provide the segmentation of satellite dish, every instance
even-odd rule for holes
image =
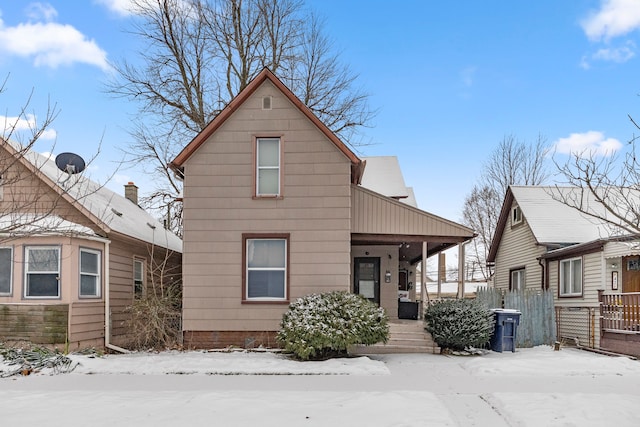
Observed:
[[[85,162],[82,157],[78,155],[73,153],[66,152],[60,154],[56,156],[55,162],[57,166],[60,170],[69,174],[70,175],[80,173],[84,170],[86,166]]]
[[[55,162],[57,167],[62,171],[67,173],[69,175],[64,180],[59,182],[61,184],[65,184],[72,176],[72,175],[81,173],[85,169],[86,165],[82,157],[78,155],[73,153],[66,152],[60,154],[56,156]]]

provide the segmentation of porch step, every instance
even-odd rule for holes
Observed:
[[[406,353],[421,353],[440,354],[440,349],[425,329],[422,321],[395,321],[389,324],[390,328],[389,341],[385,344],[380,343],[369,346],[355,346],[349,350],[350,354],[358,355],[375,354]]]

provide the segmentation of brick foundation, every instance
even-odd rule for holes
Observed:
[[[600,341],[600,348],[617,353],[640,357],[640,333],[629,334],[627,333],[615,333],[606,331],[603,334]]]
[[[232,347],[236,347],[248,349],[260,347],[269,348],[279,348],[276,338],[277,331],[184,331],[183,335],[184,347],[188,349],[212,349]]]

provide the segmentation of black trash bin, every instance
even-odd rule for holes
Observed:
[[[515,352],[516,344],[517,327],[519,324],[521,313],[520,311],[511,309],[493,309],[494,314],[495,324],[494,333],[490,341],[491,349],[497,352],[510,351]]]

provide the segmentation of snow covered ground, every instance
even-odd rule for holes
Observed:
[[[0,425],[95,426],[172,426],[195,425],[238,426],[394,426],[398,427],[419,426],[640,426],[640,362],[621,357],[609,357],[568,348],[557,351],[543,345],[532,349],[518,349],[516,353],[488,353],[482,356],[403,355],[385,355],[314,362],[297,362],[273,353],[243,353],[171,352],[156,354],[111,355],[99,358],[71,356],[78,364],[73,373],[54,375],[47,371],[26,377],[0,379]],[[9,368],[0,361],[0,371]]]

